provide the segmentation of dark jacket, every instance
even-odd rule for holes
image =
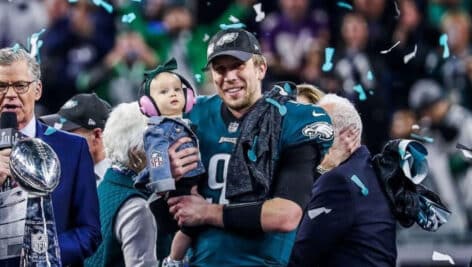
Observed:
[[[321,176],[313,185],[312,197],[300,226],[290,260],[289,266],[303,266],[334,267],[339,266],[362,267],[373,266],[377,267],[388,266],[395,266],[397,254],[396,249],[396,222],[389,206],[387,198],[371,165],[371,156],[366,146],[362,146],[353,153],[349,159],[337,167]],[[356,183],[352,178],[354,174],[361,181]],[[367,188],[368,192],[364,190],[364,195],[361,191],[363,187]]]

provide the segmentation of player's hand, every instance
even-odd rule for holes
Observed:
[[[4,150],[0,150],[0,185],[2,185],[5,181],[8,176],[11,176],[9,164],[10,158],[11,149],[2,149]]]
[[[192,142],[192,139],[188,137],[184,137],[179,139],[173,144],[169,148],[168,152],[171,166],[171,172],[174,178],[178,181],[184,175],[188,172],[196,168],[197,168],[197,163],[199,159],[199,153],[198,148],[194,147],[187,148],[177,152],[177,148],[181,145],[188,142]]]
[[[170,198],[169,198],[167,202],[169,206],[170,213],[174,215],[174,219],[177,221],[179,226],[197,226],[201,225],[206,224],[206,215],[208,211],[208,208],[211,204],[204,199],[201,195],[188,195]]]

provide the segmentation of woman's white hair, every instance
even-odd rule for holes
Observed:
[[[322,97],[318,103],[319,106],[325,108],[332,121],[332,122],[336,136],[344,129],[352,125],[356,128],[360,130],[360,134],[362,134],[362,122],[359,114],[353,104],[347,99],[334,94],[327,94]]]
[[[130,152],[134,150],[140,151],[144,151],[143,142],[143,137],[147,124],[148,119],[140,112],[138,102],[133,102],[131,103],[122,103],[115,107],[110,114],[105,126],[103,134],[103,140],[107,157],[112,161],[116,161],[128,166],[130,165],[129,151]]]

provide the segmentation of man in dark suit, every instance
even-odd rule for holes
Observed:
[[[298,231],[295,244],[291,256],[289,266],[317,266],[342,267],[346,266],[357,267],[373,266],[377,267],[388,266],[395,266],[396,258],[396,237],[395,230],[396,222],[393,214],[390,209],[387,198],[382,190],[371,163],[371,158],[369,150],[358,142],[350,156],[333,169],[324,173],[315,181],[312,191],[312,197]],[[335,141],[326,157],[336,157],[336,150],[340,148],[339,133],[348,128],[356,128],[362,135],[362,125],[360,117],[353,105],[347,99],[330,94],[321,99],[319,105],[325,109],[331,118],[334,126],[335,134]]]
[[[62,265],[82,265],[83,260],[94,252],[101,241],[98,202],[92,161],[87,144],[84,138],[51,128],[37,121],[34,114],[35,102],[40,99],[42,92],[39,63],[23,49],[5,48],[0,50],[0,112],[16,112],[18,128],[24,135],[41,139],[50,145],[56,153],[60,161],[61,169],[60,183],[52,194],[52,200],[59,245],[61,254]],[[10,149],[2,149],[0,153],[0,185],[3,190],[11,190],[17,187],[16,182],[12,179],[9,167]],[[0,266],[19,266],[19,259],[21,246],[12,243],[2,247],[5,251],[0,251]],[[0,230],[0,238],[8,237],[9,233]],[[26,209],[15,211],[26,214]]]

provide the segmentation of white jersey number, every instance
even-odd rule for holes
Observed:
[[[210,189],[215,190],[220,190],[220,196],[217,204],[225,204],[229,203],[225,197],[226,185],[226,181],[229,162],[230,154],[216,154],[211,157],[209,162],[208,173],[208,185]],[[221,172],[221,166],[219,169],[220,164],[224,164]]]

